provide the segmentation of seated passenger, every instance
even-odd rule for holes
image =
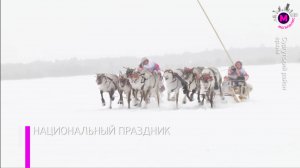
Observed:
[[[230,81],[233,81],[235,85],[240,85],[240,83],[244,83],[248,80],[249,76],[245,70],[242,66],[242,62],[241,61],[237,61],[235,64],[235,66],[231,66],[228,70],[228,75],[227,79]]]

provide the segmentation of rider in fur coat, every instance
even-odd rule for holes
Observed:
[[[162,77],[159,64],[156,63],[151,61],[151,63],[148,58],[144,57],[141,60],[140,65],[139,63],[139,68],[137,69],[142,70],[147,70],[153,73],[155,73],[159,76],[160,86],[160,90],[162,93],[165,89],[165,88],[163,84]]]

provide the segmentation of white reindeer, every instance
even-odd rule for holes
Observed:
[[[171,100],[170,95],[171,93],[175,93],[176,108],[178,108],[179,91],[183,86],[183,85],[178,74],[179,73],[182,71],[172,71],[171,69],[167,69],[166,71],[165,69],[163,76],[166,82],[168,95],[168,101],[170,101]]]
[[[203,105],[205,97],[210,103],[212,109],[214,106],[214,98],[216,94],[216,92],[214,91],[218,90],[220,91],[220,95],[223,100],[224,100],[224,98],[222,88],[221,86],[222,82],[222,78],[220,73],[218,69],[216,68],[212,68],[204,68],[202,71],[200,79],[201,91],[200,90],[202,97],[202,102],[201,102]]]
[[[138,71],[137,71],[133,69],[127,68],[126,74],[133,89],[135,90],[136,94],[140,93],[141,95],[139,106],[141,106],[143,100],[145,101],[146,105],[148,104],[150,99],[151,95],[153,95],[157,98],[156,99],[159,107],[160,103],[160,99],[159,84],[159,77],[156,73],[152,73],[146,70]]]

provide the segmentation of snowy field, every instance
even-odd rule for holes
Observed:
[[[231,98],[227,97],[227,103],[218,102],[215,109],[210,109],[208,105],[200,107],[196,101],[185,104],[180,103],[178,111],[175,107],[175,102],[166,102],[166,92],[160,108],[156,106],[155,101],[151,102],[147,109],[134,107],[128,111],[127,104],[123,107],[117,104],[117,96],[112,110],[101,106],[100,96],[95,80],[95,76],[86,76],[21,80],[1,81],[1,122],[2,137],[1,152],[2,156],[1,163],[3,167],[24,167],[24,126],[92,126],[128,126],[132,127],[143,126],[170,126],[170,135],[164,136],[39,136],[31,134],[31,167],[57,167],[65,166],[72,167],[137,166],[182,166],[296,166],[300,167],[300,103],[299,99],[300,87],[300,64],[288,64],[287,92],[281,89],[281,65],[245,66],[250,76],[249,82],[255,89],[251,92],[249,101],[236,104]],[[222,74],[226,73],[225,68],[220,68]],[[110,99],[106,96],[107,106]]]

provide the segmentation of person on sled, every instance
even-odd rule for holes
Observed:
[[[234,87],[234,92],[239,95],[239,97],[235,97],[235,99],[238,103],[242,99],[247,99],[249,96],[250,91],[252,91],[252,85],[251,85],[245,82],[249,79],[249,75],[248,74],[243,67],[243,65],[241,61],[237,61],[234,65],[234,66],[229,67],[228,72],[228,76],[226,76],[224,77],[224,81],[222,84],[223,91],[225,95],[232,95],[231,87]]]
[[[227,80],[232,81],[235,86],[237,86],[245,84],[249,77],[248,73],[247,73],[243,67],[243,65],[241,61],[237,61],[234,66],[231,66],[228,70],[228,75]]]
[[[159,64],[155,63],[156,62],[149,61],[149,59],[145,57],[143,57],[140,62],[138,70],[147,70],[153,73],[156,73],[159,77],[160,81],[159,79],[160,92],[162,92],[166,89],[165,88],[163,84],[163,80],[162,75],[161,73]]]

